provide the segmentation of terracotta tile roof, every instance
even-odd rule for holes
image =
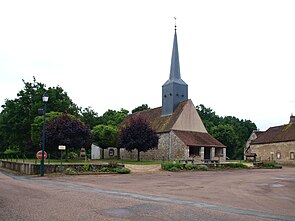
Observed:
[[[255,131],[256,136],[258,137],[262,135],[265,131]]]
[[[209,147],[220,147],[225,148],[226,146],[224,145],[216,139],[209,134],[207,133],[198,132],[190,131],[185,131],[173,130],[173,131],[176,135],[178,137],[188,146]]]
[[[170,131],[173,126],[178,118],[182,111],[184,106],[186,105],[189,100],[187,100],[180,103],[175,110],[172,115],[164,116],[162,116],[162,107],[160,107],[148,110],[137,112],[128,116],[140,116],[146,119],[150,122],[151,126],[157,133],[161,133]]]
[[[258,138],[252,141],[251,144],[256,144],[273,143],[282,142],[295,141],[295,125],[293,124],[288,124],[280,126],[272,127],[271,127],[263,133],[261,134],[259,134]]]

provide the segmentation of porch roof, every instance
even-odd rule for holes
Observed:
[[[191,131],[185,131],[173,130],[173,131],[177,137],[183,141],[186,146],[208,147],[217,147],[224,148],[227,147],[210,135],[211,134],[206,133]]]

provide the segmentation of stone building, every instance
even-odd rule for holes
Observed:
[[[253,137],[245,151],[245,157],[248,158],[252,156],[256,158],[256,160],[261,161],[275,161],[281,164],[288,164],[295,165],[295,122],[295,117],[291,115],[289,124],[279,126],[271,127],[267,130],[265,132],[261,132],[254,137],[253,132],[249,139]]]
[[[135,113],[129,116],[139,115],[147,119],[150,123],[152,127],[159,135],[159,142],[158,147],[141,154],[141,159],[164,160],[193,159],[197,161],[219,161],[224,162],[226,159],[226,147],[208,133],[192,101],[188,97],[188,86],[181,78],[180,73],[179,56],[178,51],[177,34],[175,29],[169,79],[164,84],[162,87],[162,107],[156,108]],[[122,150],[121,153],[121,158],[127,158],[136,159],[137,155],[137,151],[129,152]]]
[[[244,150],[244,160],[249,160],[256,161],[257,154],[256,153],[252,153],[250,149],[251,147],[251,142],[256,139],[263,133],[265,132],[263,131],[254,130],[251,134],[246,143]]]

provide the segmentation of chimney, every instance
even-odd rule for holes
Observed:
[[[288,123],[292,124],[295,124],[295,116],[291,115],[290,118],[290,122]]]

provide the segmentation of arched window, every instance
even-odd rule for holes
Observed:
[[[281,152],[278,151],[276,154],[276,158],[279,159],[281,159]]]
[[[290,159],[293,160],[295,159],[295,157],[294,152],[290,152]]]

